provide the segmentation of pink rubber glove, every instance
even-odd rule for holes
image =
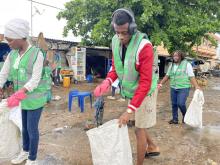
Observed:
[[[94,96],[97,97],[101,96],[105,93],[109,92],[111,85],[110,81],[109,80],[105,80],[99,85],[98,85],[94,91]]]
[[[11,107],[15,107],[19,105],[20,101],[26,98],[26,94],[25,94],[24,90],[20,90],[16,92],[7,99],[8,107],[13,108]]]

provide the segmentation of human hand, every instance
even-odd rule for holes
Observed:
[[[9,108],[14,107],[15,107],[19,105],[20,101],[26,98],[26,96],[25,91],[21,89],[21,90],[18,91],[13,94],[7,99],[8,107],[11,107]]]
[[[196,86],[195,89],[202,90],[200,86]]]
[[[160,90],[162,86],[162,84],[158,84],[157,87],[158,90]]]
[[[94,91],[94,96],[97,97],[101,96],[105,93],[107,93],[110,89],[111,85],[109,80],[104,80],[101,84],[96,87]]]
[[[122,125],[126,125],[131,117],[132,113],[124,112],[119,118],[119,122],[118,120],[119,124],[120,129]]]

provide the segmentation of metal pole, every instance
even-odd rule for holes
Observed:
[[[31,1],[31,2],[45,6],[57,9],[61,10],[65,10],[64,9],[54,6],[43,3],[35,1],[36,0],[28,0],[26,1]]]

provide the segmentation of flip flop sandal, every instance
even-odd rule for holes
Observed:
[[[145,158],[150,157],[159,156],[160,154],[160,152],[146,152],[145,154]]]
[[[127,124],[129,126],[127,127],[131,127],[135,126],[135,121],[133,120],[129,120]]]

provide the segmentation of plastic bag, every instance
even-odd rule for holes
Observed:
[[[22,131],[22,122],[21,109],[21,105],[19,105],[19,106],[11,108],[9,111],[10,112],[9,116],[9,120],[13,122],[20,130],[21,133]]]
[[[112,120],[97,128],[92,129],[86,132],[89,138],[92,155],[93,163],[95,165],[133,165],[131,148],[128,134],[128,130],[127,126],[123,126],[119,129],[118,120],[114,119],[116,120]]]
[[[0,162],[3,161],[8,160],[12,158],[20,151],[21,147],[20,142],[21,144],[21,133],[19,127],[13,121],[9,119],[11,115],[15,114],[13,113],[11,113],[11,109],[7,107],[7,103],[6,100],[2,100],[2,102],[0,102],[0,130],[1,134],[0,139]],[[17,124],[20,125],[20,123],[21,122],[17,121]],[[15,111],[15,108],[13,108],[13,111]],[[16,107],[19,108],[21,107]],[[16,121],[15,119],[14,121]]]
[[[197,89],[194,93],[194,95],[192,100],[187,110],[184,120],[185,123],[193,127],[203,128],[202,127],[202,115],[204,100],[203,92],[202,91]]]

